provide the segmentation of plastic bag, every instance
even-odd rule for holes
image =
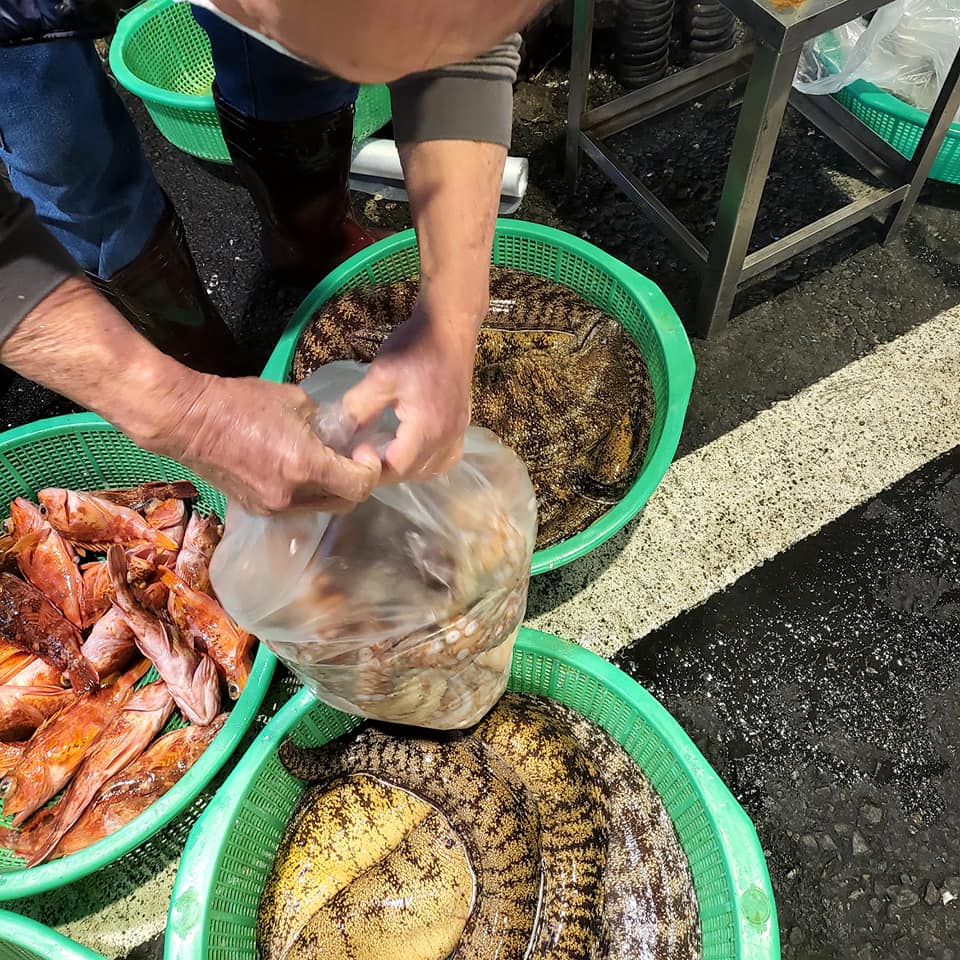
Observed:
[[[804,46],[794,84],[800,92],[817,95],[835,93],[859,79],[868,81],[916,107],[928,111],[932,108],[960,45],[960,7],[951,0],[895,0],[876,12],[869,24],[863,19],[854,21],[811,40]]]
[[[384,721],[441,729],[463,728],[478,722],[506,690],[514,644],[524,613],[536,527],[536,502],[524,463],[488,430],[468,429],[463,460],[442,477],[428,483],[379,486],[373,497],[343,517],[302,510],[268,518],[248,515],[233,502],[228,505],[224,537],[211,563],[211,581],[225,609],[249,632],[259,637],[322,701],[340,710]],[[363,376],[365,365],[340,361],[320,368],[300,386],[320,405],[315,424],[326,444],[343,453],[366,441],[381,449],[397,428],[392,411],[362,432],[346,421],[338,401]]]

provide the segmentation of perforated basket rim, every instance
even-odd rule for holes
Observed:
[[[650,459],[625,496],[602,516],[584,530],[558,544],[534,553],[531,572],[533,576],[557,569],[587,554],[621,530],[639,513],[663,478],[677,450],[694,379],[695,366],[692,348],[679,317],[661,290],[650,280],[592,244],[555,228],[520,220],[498,219],[496,226],[497,236],[515,237],[545,244],[583,259],[600,272],[611,276],[640,304],[661,347],[667,384],[667,408],[661,435]],[[378,242],[350,258],[318,284],[304,300],[283,332],[262,374],[263,378],[281,382],[286,378],[300,334],[311,317],[324,302],[340,291],[348,280],[377,262],[416,245],[415,231],[407,230]]]
[[[737,960],[779,960],[780,952],[776,905],[761,846],[751,821],[705,758],[663,706],[647,691],[612,664],[580,646],[528,628],[522,628],[515,652],[544,658],[591,677],[617,697],[627,702],[658,736],[686,776],[690,788],[700,801],[721,852],[730,907],[737,921],[732,925]],[[319,703],[305,688],[292,698],[264,728],[201,816],[188,836],[174,885],[168,918],[164,960],[207,960],[211,913],[209,896],[229,842],[230,831],[260,770],[293,727]],[[769,917],[756,924],[747,917],[747,902],[759,895],[769,907]]]
[[[134,35],[145,22],[174,5],[175,0],[145,0],[122,17],[118,23],[109,51],[109,62],[111,70],[119,83],[126,89],[146,102],[182,109],[214,111],[215,105],[212,92],[207,94],[191,94],[169,90],[146,81],[131,70],[126,61],[126,54]]]
[[[77,881],[133,851],[179,815],[190,805],[229,759],[257,714],[269,687],[277,661],[264,644],[260,644],[248,682],[240,698],[235,702],[223,727],[191,768],[173,787],[130,823],[94,844],[72,855],[32,868],[0,873],[0,902],[44,893]],[[0,454],[33,441],[49,440],[80,431],[119,434],[115,427],[93,414],[71,414],[12,429],[0,434]]]
[[[102,960],[106,960],[102,955],[58,933],[50,928],[31,919],[6,910],[0,910],[0,947],[4,940],[13,945],[30,951],[43,960]]]

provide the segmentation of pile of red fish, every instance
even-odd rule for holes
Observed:
[[[178,781],[215,737],[227,714],[221,713],[222,688],[232,700],[240,696],[250,672],[255,639],[237,626],[221,608],[210,583],[209,562],[222,533],[217,517],[205,517],[187,505],[198,493],[190,482],[155,482],[134,488],[91,492],[51,489],[38,492],[39,505],[21,498],[13,500],[1,544],[3,565],[0,580],[0,797],[5,827],[0,828],[0,844],[31,866],[78,851],[127,824]],[[189,723],[161,736],[175,710]],[[152,666],[159,678],[142,684]]]

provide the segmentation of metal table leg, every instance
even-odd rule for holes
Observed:
[[[586,109],[595,7],[595,0],[575,0],[573,17],[571,58],[566,141],[566,177],[571,190],[576,188],[581,158],[580,143],[581,121]]]
[[[799,50],[778,51],[758,42],[742,108],[720,202],[716,225],[710,246],[710,255],[701,287],[695,320],[696,334],[706,338],[721,330],[729,318],[741,273],[799,58]]]
[[[924,185],[950,126],[960,109],[960,51],[958,51],[912,158],[908,165],[909,187],[906,197],[892,213],[888,223],[885,240],[891,240],[907,221]]]

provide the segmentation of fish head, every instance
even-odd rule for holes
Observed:
[[[37,497],[39,504],[39,513],[52,524],[65,523],[70,512],[69,503],[71,492],[61,488],[48,488],[38,492]]]
[[[26,499],[17,497],[10,504],[10,519],[14,536],[20,537],[35,531],[47,528],[47,524],[40,507]]]

